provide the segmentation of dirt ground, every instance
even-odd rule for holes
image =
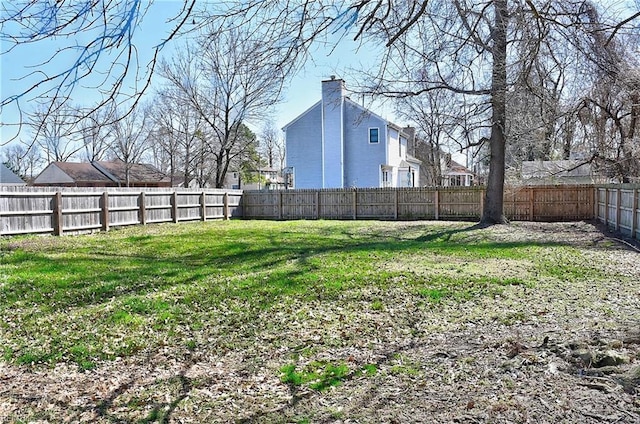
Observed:
[[[386,292],[396,306],[362,314],[367,327],[323,328],[323,318],[333,326],[335,311],[325,311],[318,305],[318,328],[305,328],[299,344],[309,346],[328,331],[364,331],[351,344],[323,344],[323,349],[300,354],[299,362],[338,358],[356,369],[363,364],[375,364],[376,374],[350,373],[340,385],[321,392],[282,382],[279,370],[291,353],[275,341],[280,335],[267,332],[260,335],[251,351],[179,350],[145,352],[137,356],[100,364],[95,370],[80,372],[75,365],[60,364],[52,368],[20,367],[0,362],[0,422],[162,422],[183,423],[208,422],[421,423],[640,423],[640,251],[587,222],[546,224],[520,223],[489,228],[492,239],[508,241],[555,241],[572,244],[584,256],[585,266],[596,264],[610,277],[592,281],[540,281],[535,287],[509,286],[498,296],[443,303],[433,308],[417,308],[404,292]]]

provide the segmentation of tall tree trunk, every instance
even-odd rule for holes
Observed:
[[[505,167],[505,148],[506,140],[505,136],[507,75],[506,69],[507,31],[507,0],[493,0],[495,19],[494,27],[492,33],[492,84],[491,89],[492,123],[490,139],[490,165],[482,219],[482,223],[486,224],[507,223],[503,211]]]

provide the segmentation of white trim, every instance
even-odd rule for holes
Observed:
[[[385,161],[388,165],[389,163],[389,154],[390,156],[389,147],[390,149],[388,129],[389,124],[387,121],[387,123],[384,127],[384,143],[385,157]]]

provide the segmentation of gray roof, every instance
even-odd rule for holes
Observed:
[[[26,185],[26,183],[18,176],[14,173],[7,167],[3,164],[0,163],[0,185]]]

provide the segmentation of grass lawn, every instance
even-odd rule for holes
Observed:
[[[490,230],[474,229],[471,223],[420,223],[312,221],[277,222],[265,221],[218,221],[175,225],[140,226],[89,235],[54,237],[21,237],[0,239],[0,359],[11,366],[45,368],[70,364],[82,372],[91,372],[106,364],[161,352],[178,360],[205,355],[243,355],[248,374],[260,369],[287,387],[321,392],[355,378],[380,379],[380,357],[353,357],[346,353],[348,349],[369,349],[444,329],[442,321],[425,319],[423,313],[436,314],[463,303],[478,305],[446,321],[482,320],[504,326],[515,325],[542,314],[504,293],[515,288],[520,295],[569,281],[585,285],[609,278],[576,247],[542,238],[521,240],[492,237]],[[151,409],[143,393],[127,399],[127,408],[140,411],[136,417],[152,422],[181,404],[184,398],[164,409]],[[409,375],[420,372],[420,367],[395,355],[385,373]],[[509,299],[503,308],[488,312],[482,303],[503,297]],[[206,387],[206,381],[193,380],[189,387]]]

